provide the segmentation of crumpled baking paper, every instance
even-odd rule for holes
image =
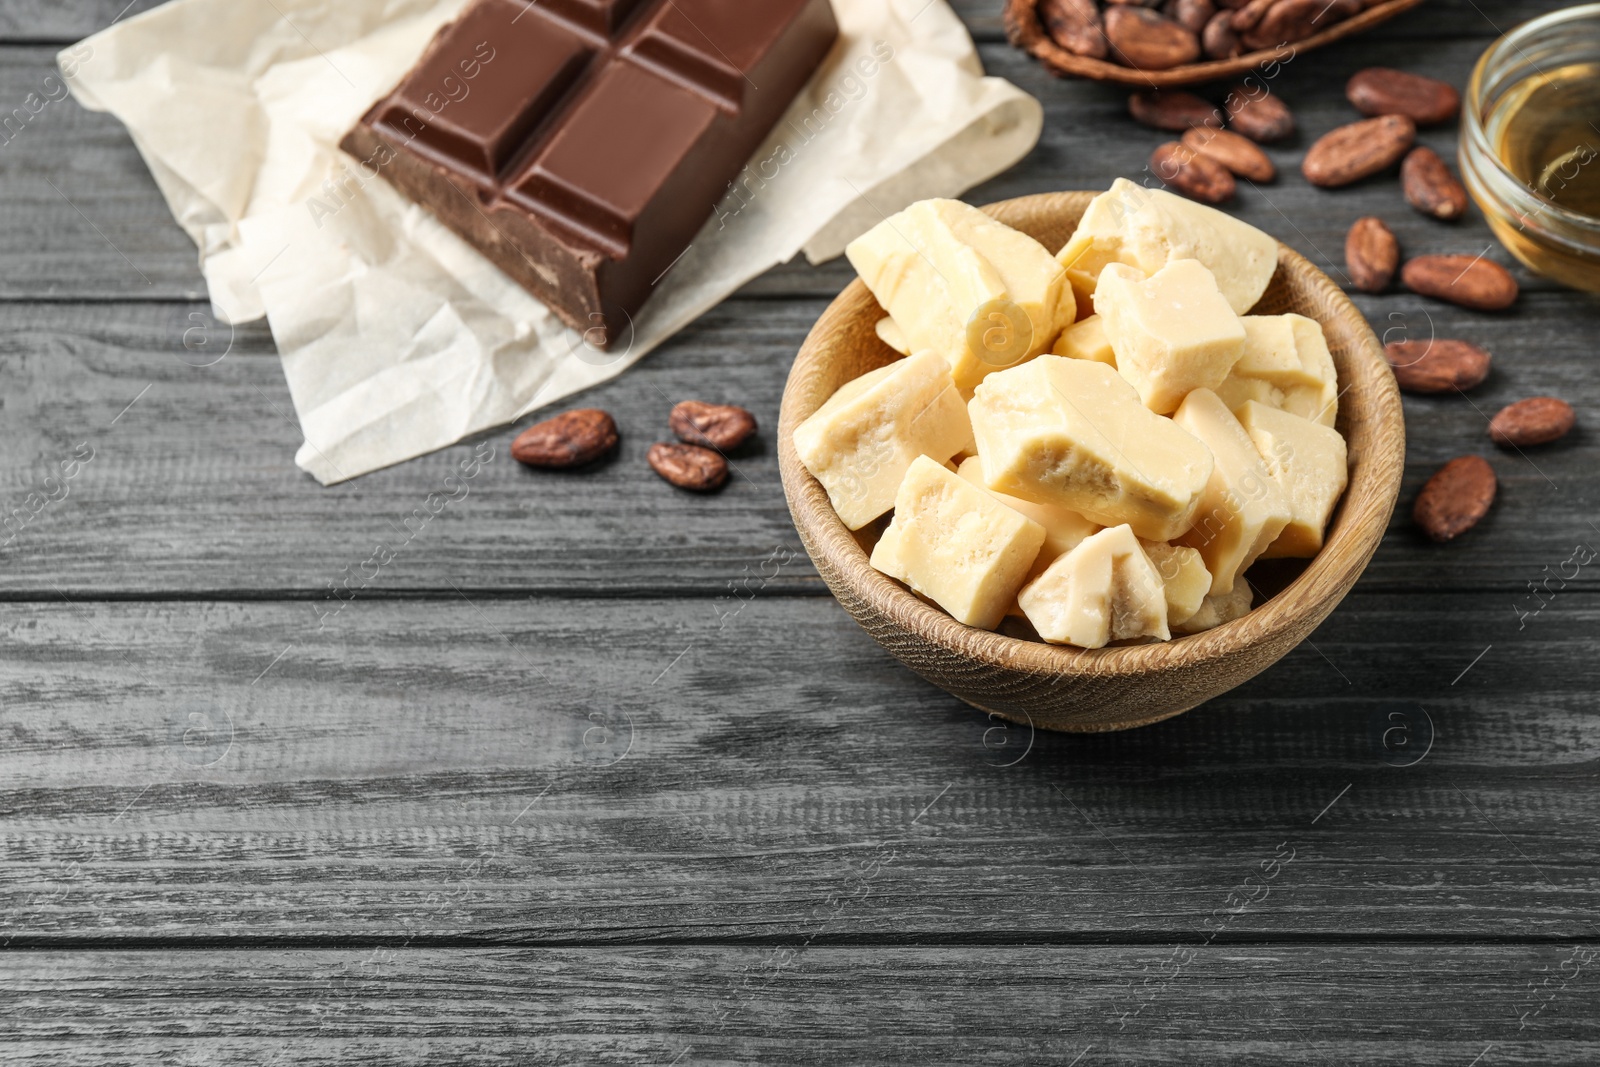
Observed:
[[[839,255],[848,241],[915,199],[958,194],[1011,166],[1036,144],[1043,122],[1038,102],[1003,80],[984,76],[972,42],[945,0],[833,0],[843,37],[681,260],[664,276],[627,336],[606,352],[593,347],[465,243],[337,149],[342,135],[407,72],[435,32],[464,6],[465,0],[173,0],[63,51],[61,62],[75,97],[89,109],[111,112],[126,125],[180,225],[195,239],[216,314],[232,324],[268,318],[306,440],[295,461],[326,485],[451,445],[616,375],[746,282],[803,250],[813,263]]]

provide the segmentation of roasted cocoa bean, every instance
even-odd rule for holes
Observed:
[[[1317,140],[1308,151],[1302,163],[1303,174],[1312,184],[1328,188],[1343,186],[1380,172],[1397,162],[1411,147],[1415,139],[1415,125],[1405,116],[1383,116],[1338,127]]]
[[[615,449],[619,441],[617,426],[611,415],[599,409],[575,409],[533,425],[519,435],[512,443],[511,454],[516,461],[531,466],[553,469],[577,467],[593,462]]]

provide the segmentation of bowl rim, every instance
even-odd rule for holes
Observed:
[[[1326,29],[1295,42],[1287,42],[1271,49],[1261,49],[1225,60],[1208,60],[1161,70],[1147,70],[1078,55],[1060,46],[1045,32],[1037,13],[1039,0],[1006,0],[1004,22],[1008,40],[1061,76],[1156,89],[1180,87],[1246,74],[1273,62],[1288,63],[1303,50],[1312,50],[1361,32],[1422,4],[1425,0],[1384,0]]]
[[[1371,408],[1356,422],[1342,405],[1340,418],[1351,454],[1350,477],[1322,549],[1281,591],[1240,618],[1195,635],[1176,636],[1170,641],[1090,650],[1014,637],[966,626],[870,565],[868,554],[834,510],[823,487],[802,464],[792,442],[795,428],[813,411],[798,411],[799,376],[831,346],[822,339],[865,310],[883,311],[858,277],[820,315],[791,366],[782,400],[778,437],[780,475],[793,521],[810,557],[837,598],[839,581],[868,608],[935,645],[988,666],[1046,676],[1077,675],[1125,678],[1186,670],[1227,659],[1265,636],[1292,629],[1301,617],[1330,612],[1364,570],[1385,535],[1398,496],[1405,458],[1403,411],[1398,387],[1376,336],[1344,291],[1309,261],[1280,241],[1278,267],[1292,266],[1319,295],[1324,306],[1353,314],[1361,325],[1351,355],[1362,378],[1374,385]],[[983,206],[983,210],[1000,219],[1040,208],[1080,212],[1098,192],[1070,191],[1030,195]],[[1371,447],[1392,439],[1388,450]]]

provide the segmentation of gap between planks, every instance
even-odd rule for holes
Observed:
[[[378,949],[419,952],[580,951],[608,952],[623,949],[774,948],[802,941],[814,949],[878,948],[937,951],[995,948],[1129,948],[1195,945],[1218,948],[1343,947],[1539,948],[1592,941],[1566,933],[1545,935],[1432,934],[1425,932],[1385,931],[1381,937],[1369,932],[1342,936],[1328,932],[1300,935],[1291,931],[1218,934],[1209,938],[1189,929],[1154,930],[977,932],[970,936],[854,932],[803,936],[795,931],[771,936],[629,937],[624,930],[604,939],[551,938],[519,939],[514,936],[435,936],[401,935],[356,937],[286,936],[268,934],[232,937],[168,936],[149,938],[29,935],[17,934],[5,946],[7,954],[109,951],[133,953],[331,951]]]
[[[635,586],[607,589],[576,587],[507,587],[503,585],[480,588],[466,586],[398,588],[363,592],[362,600],[394,603],[456,601],[466,596],[476,600],[503,602],[522,600],[553,601],[665,601],[714,600],[726,595],[724,584],[707,588]],[[319,589],[104,592],[87,593],[53,588],[39,591],[0,591],[0,604],[197,603],[292,603],[319,602],[330,599]],[[832,595],[819,575],[762,587],[762,599],[824,599]],[[1527,593],[1524,586],[1480,584],[1426,590],[1427,597]],[[1369,596],[1417,595],[1418,589],[1411,585],[1376,582],[1357,585],[1346,600]],[[1577,596],[1600,595],[1600,584],[1591,586],[1568,583],[1559,592]]]

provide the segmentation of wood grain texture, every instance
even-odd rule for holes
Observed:
[[[28,953],[15,957],[0,982],[11,1009],[0,1023],[9,1065],[86,1067],[140,1061],[225,1065],[304,1064],[839,1064],[1327,1064],[1462,1067],[1493,1046],[1483,1063],[1544,1065],[1590,1063],[1600,1052],[1600,991],[1591,948],[1516,945],[1463,949],[1446,956],[1427,946],[1282,946],[1244,951],[1179,945],[1080,948],[890,949],[835,948],[798,944],[782,947],[445,952],[396,949],[249,953]],[[1527,986],[1554,977],[1539,995]]]
[[[1298,858],[1218,935],[1235,939],[1590,938],[1600,877],[1600,803],[1594,785],[1600,602],[1559,596],[1521,631],[1509,595],[1355,596],[1310,639],[1263,675],[1205,707],[1159,727],[1077,738],[991,721],[900,668],[831,601],[752,593],[745,600],[354,601],[329,620],[296,603],[54,603],[6,615],[0,643],[0,945],[180,942],[234,949],[262,942],[428,937],[456,943],[571,944],[800,938],[871,870],[870,889],[828,926],[830,940],[926,944],[1121,941],[1191,932],[1234,894],[1253,889],[1281,843]]]
[[[1168,641],[1103,650],[1058,647],[962,625],[869,564],[870,547],[837,516],[827,492],[802,464],[792,439],[796,430],[845,384],[881,366],[892,356],[873,328],[884,312],[863,283],[853,283],[823,314],[797,355],[785,392],[777,442],[785,491],[801,540],[829,588],[853,617],[906,666],[979,709],[1050,729],[1090,732],[1145,726],[1188,710],[1263,671],[1311,633],[1352,588],[1376,549],[1393,512],[1404,464],[1405,432],[1400,397],[1382,348],[1362,315],[1327,277],[1280,243],[1276,272],[1254,310],[1263,314],[1298,313],[1320,324],[1338,373],[1338,429],[1349,446],[1349,484],[1331,520],[1323,548],[1284,589],[1240,618],[1204,633]],[[1073,192],[1023,197],[988,207],[991,214],[1052,248],[1064,246],[1095,193]]]
[[[160,0],[8,0],[0,10],[0,43],[44,42],[53,43],[75,41],[159,5]]]
[[[1573,438],[1527,457],[1493,452],[1502,500],[1481,529],[1442,552],[1396,521],[1357,592],[1314,636],[1264,675],[1181,720],[1129,734],[1067,739],[992,722],[900,668],[834,604],[800,554],[767,446],[738,461],[750,476],[715,501],[682,501],[635,464],[674,400],[693,394],[747,405],[772,428],[788,363],[816,317],[851,278],[844,263],[773,270],[620,380],[584,396],[623,419],[624,456],[589,478],[547,482],[502,462],[509,431],[465,498],[434,518],[336,614],[325,585],[361,567],[475,444],[324,491],[291,465],[300,440],[266,331],[242,329],[228,358],[208,369],[179,362],[183,333],[206,308],[195,257],[118,123],[54,102],[0,147],[0,376],[0,501],[9,515],[83,441],[96,456],[0,555],[0,774],[0,1058],[9,1064],[688,1063],[1057,1063],[1203,1063],[1588,1063],[1596,1059],[1593,969],[1568,982],[1574,940],[1590,944],[1597,884],[1594,699],[1600,614],[1593,569],[1551,578],[1591,528],[1597,501],[1584,414],[1600,405],[1591,349],[1600,305],[1530,278],[1509,315],[1476,315],[1397,293],[1356,300],[1379,331],[1466,336],[1496,353],[1492,378],[1469,398],[1406,398],[1410,445],[1403,505],[1439,461],[1483,446],[1488,413],[1532,392],[1566,395],[1581,412]],[[1296,59],[1273,84],[1301,117],[1299,138],[1269,151],[1285,178],[1241,194],[1236,213],[1282,238],[1336,278],[1345,228],[1360,214],[1382,215],[1411,254],[1489,248],[1480,218],[1445,227],[1410,213],[1391,178],[1328,194],[1305,187],[1294,166],[1311,138],[1354,117],[1338,89],[1356,67],[1380,62],[1463,82],[1473,59],[1501,29],[1549,8],[1548,0],[1432,0],[1367,35]],[[1138,176],[1160,135],[1130,122],[1123,90],[1057,79],[1002,42],[999,0],[956,0],[989,69],[1037,96],[1047,109],[1043,141],[1025,163],[968,195],[976,203]],[[0,0],[0,115],[41,89],[56,47],[112,22],[125,0]],[[1261,876],[1282,842],[1297,851],[1260,898]],[[1174,951],[1217,937],[1170,980]],[[1452,131],[1422,137],[1453,160]]]
[[[457,587],[503,595],[534,589],[728,591],[776,548],[799,546],[781,496],[772,441],[783,374],[795,344],[822,305],[744,301],[725,306],[680,335],[667,350],[614,383],[572,402],[605,406],[619,421],[624,444],[613,460],[581,472],[540,472],[510,460],[511,429],[333,489],[321,489],[292,463],[302,438],[270,339],[260,327],[238,330],[228,356],[211,367],[192,366],[183,335],[210,318],[190,305],[38,305],[13,317],[0,353],[7,389],[0,441],[0,587],[10,596],[100,595],[109,591],[319,596],[355,575],[380,541],[397,549],[397,557],[366,583],[373,595]],[[675,491],[652,473],[643,458],[651,442],[672,439],[667,418],[674,403],[689,398],[735,403],[752,410],[768,430],[733,452],[733,482],[713,499]],[[65,487],[49,488],[47,481],[81,444],[95,455]],[[482,445],[488,460],[464,488],[449,477]],[[788,588],[817,585],[808,565],[787,567],[780,580]],[[435,516],[425,509],[435,492],[457,498]],[[228,343],[228,329],[212,325],[217,352]],[[33,493],[58,498],[37,509],[28,504]]]
[[[328,490],[292,465],[301,438],[269,338],[259,326],[239,330],[229,356],[210,368],[184,363],[183,333],[209,317],[194,305],[37,304],[10,308],[0,358],[5,387],[0,431],[0,597],[16,599],[117,596],[325,597],[367,558],[379,539],[407,538],[404,550],[365,596],[463,591],[500,596],[559,591],[727,593],[777,548],[802,555],[770,588],[827,595],[800,547],[778,481],[775,435],[782,386],[794,353],[826,302],[739,299],[717,308],[625,376],[572,401],[613,411],[625,438],[618,459],[596,471],[561,476],[527,471],[508,461],[512,427],[485,438],[494,455],[461,499],[414,537],[396,531],[477,446],[466,444]],[[1513,316],[1501,318],[1445,307],[1386,320],[1367,300],[1358,301],[1382,334],[1471,337],[1496,355],[1490,380],[1466,396],[1405,397],[1409,452],[1400,505],[1363,583],[1373,589],[1494,588],[1525,592],[1585,543],[1599,544],[1588,413],[1600,410],[1600,380],[1591,371],[1591,339],[1600,324],[1600,304],[1574,312],[1570,298],[1531,293]],[[731,486],[713,500],[674,492],[647,469],[643,454],[652,441],[666,438],[669,407],[688,397],[734,402],[753,411],[764,428],[758,441],[740,450]],[[1410,525],[1409,503],[1438,465],[1467,451],[1487,455],[1501,479],[1500,499],[1483,526],[1449,547],[1433,546]],[[1579,429],[1559,443],[1520,454],[1491,446],[1488,419],[1503,405],[1530,395],[1564,396],[1578,408]],[[61,499],[33,516],[27,501],[81,442],[97,451]],[[1600,571],[1586,567],[1563,576],[1572,588],[1600,589]]]

